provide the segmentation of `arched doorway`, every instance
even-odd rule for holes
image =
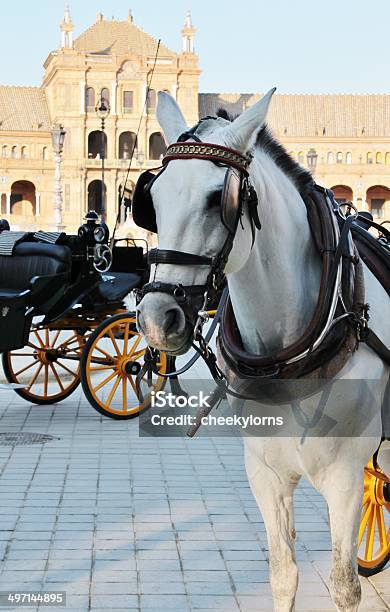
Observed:
[[[331,188],[334,194],[336,201],[340,204],[353,200],[353,193],[352,189],[348,186],[342,185],[336,185]]]
[[[32,182],[25,180],[21,180],[13,183],[11,187],[10,207],[12,215],[20,215],[24,217],[28,217],[35,216],[36,212],[36,193],[35,186]]]
[[[119,137],[119,159],[130,159],[133,152],[133,149],[135,153],[137,147],[137,138],[134,132],[127,131],[121,133]]]
[[[149,159],[155,160],[159,160],[165,154],[166,150],[166,145],[163,137],[160,132],[156,132],[150,135],[149,142]]]
[[[94,210],[99,214],[101,214],[103,210],[103,184],[101,180],[94,180],[89,183],[88,188],[88,211]]]
[[[105,133],[101,130],[97,130],[91,132],[88,136],[88,158],[90,159],[101,158],[103,154],[105,159],[107,156],[107,137]]]
[[[123,183],[121,183],[118,188],[118,210],[120,211],[119,218],[119,222],[123,224],[126,220],[129,212],[131,210],[132,200],[134,189],[134,183],[131,181],[127,181],[124,187]]]
[[[375,218],[379,220],[383,220],[386,216],[386,210],[389,205],[390,201],[390,189],[385,186],[376,185],[369,188],[366,194],[366,199],[369,209]]]

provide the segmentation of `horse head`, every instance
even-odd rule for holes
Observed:
[[[249,209],[236,200],[242,197],[242,185],[244,177],[249,185],[248,173],[239,164],[230,175],[235,195],[228,193],[226,197],[236,201],[223,204],[222,197],[226,190],[227,172],[232,166],[231,160],[212,160],[207,156],[199,158],[177,158],[173,155],[157,178],[152,180],[148,193],[148,206],[153,206],[158,234],[158,257],[152,260],[150,281],[137,308],[138,328],[150,346],[177,355],[186,352],[191,345],[198,313],[205,305],[205,292],[210,282],[210,270],[213,262],[222,256],[222,272],[228,274],[241,268],[249,256],[251,248],[251,223]],[[222,154],[233,150],[233,158],[248,160],[258,132],[265,122],[267,112],[274,88],[258,102],[233,121],[220,117],[203,119],[190,131],[174,98],[160,91],[158,100],[157,117],[168,143],[175,143],[184,134],[186,143],[190,145],[196,141],[210,143],[217,146]],[[228,208],[239,204],[241,208],[232,228],[226,220],[233,212]],[[147,206],[146,201],[140,201],[136,206]],[[195,255],[194,259],[182,257],[188,254]]]

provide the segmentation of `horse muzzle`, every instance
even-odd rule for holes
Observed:
[[[186,353],[189,349],[191,345],[193,332],[193,326],[183,309],[172,295],[160,292],[154,292],[152,293],[146,293],[137,306],[137,325],[138,329],[145,339],[149,346],[173,355],[178,355]]]

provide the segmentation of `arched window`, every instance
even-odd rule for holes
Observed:
[[[333,164],[334,162],[334,156],[333,152],[328,152],[327,157],[327,163],[329,164]]]
[[[42,153],[42,159],[44,160],[48,160],[49,158],[48,149],[49,148],[45,146],[44,148],[43,146]]]
[[[91,159],[107,157],[107,137],[106,133],[100,130],[96,130],[91,132],[88,136],[88,158]]]
[[[390,152],[387,152],[385,156],[385,163],[386,165],[390,165]]]
[[[348,186],[344,185],[336,185],[331,188],[332,191],[336,200],[339,204],[344,203],[349,201],[353,201],[353,193],[352,189]]]
[[[372,164],[373,162],[373,156],[372,152],[368,152],[367,155],[367,159],[366,157],[367,163],[368,164]]]
[[[147,113],[154,112],[156,108],[156,94],[155,90],[151,89],[148,93],[147,102]]]
[[[102,88],[101,93],[101,97],[105,102],[109,103],[110,94],[109,93],[109,89],[107,88]]]
[[[343,156],[342,152],[337,152],[336,159],[336,163],[339,164],[343,163]]]
[[[2,158],[7,158],[8,156],[8,149],[7,145],[3,145],[2,148]]]
[[[347,152],[346,155],[346,164],[351,165],[352,163],[352,154],[351,152]]]
[[[137,148],[137,141],[136,134],[129,131],[127,131],[120,134],[119,139],[119,159],[130,159],[132,155],[133,151],[135,152]]]
[[[377,152],[376,155],[375,160],[377,165],[378,164],[382,164],[382,154],[381,152]]]
[[[304,152],[302,151],[301,150],[298,154],[298,163],[302,165],[304,164]]]
[[[17,157],[17,147],[15,146],[13,146],[11,150],[11,158],[16,159]]]
[[[22,146],[21,149],[21,158],[23,159],[27,159],[28,157],[28,151],[26,146]]]
[[[86,87],[86,96],[85,103],[87,111],[90,111],[95,109],[95,93],[94,88],[90,87]]]
[[[159,131],[150,135],[149,141],[149,159],[156,160],[161,159],[164,155],[166,151],[166,145],[162,135]]]
[[[369,209],[375,218],[380,220],[385,218],[385,213],[387,205],[390,201],[390,189],[385,186],[377,185],[369,188],[366,193],[366,200],[369,206]]]
[[[30,217],[36,214],[36,195],[35,186],[31,181],[21,180],[13,183],[11,187],[11,199],[10,197],[11,214],[16,215],[21,215],[24,217]]]
[[[102,213],[103,207],[103,187],[105,190],[105,185],[103,186],[102,180],[94,180],[88,184],[88,209],[89,211],[93,210],[99,214]]]

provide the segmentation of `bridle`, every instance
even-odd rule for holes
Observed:
[[[198,125],[181,135],[178,141],[169,146],[162,160],[162,172],[171,161],[178,160],[198,159],[208,161],[232,169],[225,179],[221,208],[222,221],[227,230],[227,235],[219,252],[213,257],[194,254],[176,250],[152,249],[148,256],[148,263],[154,266],[168,264],[186,266],[210,267],[205,283],[200,285],[186,285],[154,281],[147,283],[137,293],[137,304],[147,293],[160,292],[172,295],[183,310],[188,320],[192,317],[194,325],[193,340],[199,340],[202,336],[202,328],[207,319],[207,305],[212,296],[223,288],[226,282],[224,272],[239,224],[246,206],[251,220],[252,237],[254,241],[255,228],[259,230],[261,226],[257,210],[257,196],[249,177],[248,169],[252,159],[251,155],[244,155],[236,150],[219,145],[202,142],[195,132]],[[225,221],[227,215],[235,216],[230,224]],[[227,177],[235,183],[232,188],[226,184]],[[228,201],[231,195],[234,202]],[[158,174],[152,181],[158,180]],[[193,142],[185,142],[192,138]]]

